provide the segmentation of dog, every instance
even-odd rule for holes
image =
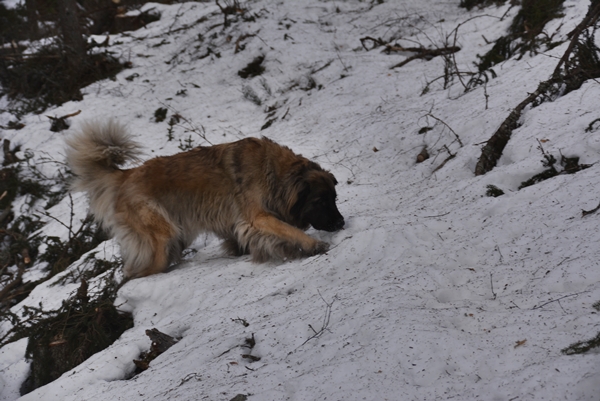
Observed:
[[[140,162],[141,147],[120,123],[112,120],[104,123],[92,122],[84,123],[79,131],[67,138],[66,159],[75,177],[72,190],[88,192],[90,210],[97,222],[116,239],[120,246],[125,278],[136,278],[163,272],[172,264],[180,260],[182,252],[201,232],[212,232],[224,240],[223,246],[228,253],[236,255],[250,254],[254,262],[292,259],[322,254],[328,251],[329,245],[304,233],[308,227],[331,232],[342,229],[345,223],[336,205],[336,177],[316,164],[267,138],[246,138],[235,142],[199,147],[178,154],[153,158],[137,167],[125,169],[119,167],[132,162]]]

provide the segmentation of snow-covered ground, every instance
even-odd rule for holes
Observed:
[[[383,54],[380,48],[366,52],[359,39],[369,35],[411,46],[438,47],[453,43],[453,30],[458,27],[456,60],[461,71],[475,71],[473,63],[493,45],[486,43],[504,34],[518,8],[506,6],[467,11],[458,7],[459,1],[290,1],[258,0],[244,3],[256,21],[239,21],[224,29],[222,15],[215,3],[146,4],[162,13],[162,19],[134,32],[110,37],[111,49],[134,65],[111,80],[88,86],[82,102],[70,102],[43,114],[62,116],[82,109],[72,122],[113,117],[124,123],[146,147],[148,156],[173,154],[190,136],[195,146],[265,135],[320,163],[338,177],[338,207],[347,220],[345,229],[334,234],[309,230],[309,234],[332,244],[328,254],[284,263],[252,264],[248,257],[225,257],[214,236],[200,236],[193,247],[198,250],[169,272],[129,282],[120,291],[116,304],[133,314],[136,325],[113,344],[53,382],[25,396],[20,400],[230,400],[239,393],[251,400],[600,400],[600,353],[566,356],[559,351],[572,343],[594,337],[600,330],[600,316],[591,305],[600,300],[600,214],[581,215],[599,204],[599,165],[518,190],[519,183],[544,170],[538,140],[549,154],[580,157],[581,164],[600,162],[600,126],[586,133],[586,127],[600,116],[600,84],[590,79],[578,90],[525,112],[496,169],[476,178],[473,172],[482,147],[512,109],[552,73],[568,42],[540,55],[512,59],[494,67],[497,78],[466,94],[458,79],[446,90],[439,79],[422,95],[427,83],[444,74],[443,59],[415,60],[399,68],[389,69],[411,54]],[[39,155],[45,152],[62,161],[65,133],[51,133],[45,115],[28,115],[21,131],[4,131],[2,135]],[[25,339],[0,349],[0,400],[14,400],[29,368],[24,358]],[[145,331],[152,327],[182,340],[152,362],[148,370],[126,381],[135,367],[132,361],[151,346]],[[548,23],[545,31],[563,40],[587,12],[589,1],[565,0],[564,17]],[[40,303],[51,310],[76,289],[77,284],[50,287],[44,283],[16,308]],[[167,140],[168,121],[154,123],[154,111],[161,107],[185,117],[197,130],[191,133],[188,122],[174,128],[174,141]],[[262,54],[266,71],[260,76],[244,80],[236,73]],[[248,349],[238,347],[254,334],[256,363],[241,357]],[[50,210],[57,219],[68,219],[70,208],[67,200]],[[96,250],[109,259],[119,248],[110,240]],[[78,216],[86,215],[86,196],[74,195]],[[498,198],[484,196],[490,183],[506,192]],[[432,157],[417,165],[416,156],[426,144]],[[51,220],[45,230],[66,235],[61,225]],[[2,126],[11,117],[1,113]],[[439,168],[451,153],[457,155]],[[434,127],[420,135],[421,127]]]

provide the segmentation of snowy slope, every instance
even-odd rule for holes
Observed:
[[[492,47],[485,42],[503,35],[518,8],[494,7],[467,12],[454,1],[341,2],[309,0],[300,2],[259,0],[245,3],[257,20],[239,21],[224,29],[222,14],[214,3],[146,4],[162,12],[162,19],[132,33],[111,37],[112,49],[134,64],[111,81],[103,81],[86,88],[84,101],[68,103],[45,114],[63,115],[82,109],[75,121],[118,117],[146,147],[148,157],[175,153],[188,136],[199,146],[265,135],[320,163],[338,177],[338,205],[347,222],[345,229],[334,234],[309,230],[309,234],[333,244],[328,254],[280,264],[252,264],[248,258],[223,257],[216,237],[202,235],[193,246],[198,251],[167,273],[131,281],[122,288],[116,303],[134,314],[135,326],[109,347],[55,381],[19,399],[26,400],[228,400],[245,393],[249,400],[600,400],[600,354],[565,356],[559,351],[574,342],[594,337],[600,330],[600,318],[591,305],[600,300],[598,215],[581,216],[598,205],[599,165],[519,190],[518,184],[543,170],[538,139],[550,154],[578,155],[582,164],[600,161],[600,127],[586,133],[587,124],[600,117],[598,82],[587,81],[581,89],[525,112],[496,169],[478,178],[473,173],[482,146],[511,110],[551,74],[567,43],[545,53],[496,65],[497,78],[483,86],[466,94],[458,81],[444,91],[440,79],[422,96],[426,83],[443,75],[443,59],[415,60],[400,68],[389,69],[409,55],[366,51],[359,41],[364,36],[394,38],[403,45],[443,46],[447,37],[459,24],[456,59],[460,69],[473,71],[475,58]],[[12,141],[62,160],[64,133],[50,133],[46,117],[30,115],[23,130],[3,133]],[[0,399],[13,401],[27,372],[23,341],[1,349]],[[151,363],[150,369],[128,381],[136,357],[151,346],[144,330],[154,327],[182,340]],[[549,23],[545,29],[563,39],[585,15],[589,1],[566,0],[564,18]],[[78,286],[50,287],[44,284],[22,304],[55,307]],[[191,133],[187,122],[175,128],[173,141],[167,141],[167,122],[154,123],[153,113],[160,106],[182,115],[198,129]],[[259,55],[264,55],[265,74],[244,80],[236,73]],[[242,357],[244,340],[254,334],[256,345],[251,353],[261,359],[253,363]],[[497,198],[483,196],[491,183],[506,193]],[[111,240],[98,248],[108,257],[119,250]],[[427,145],[432,158],[417,165],[415,156]],[[85,215],[86,199],[80,194],[74,197],[79,215]],[[57,217],[69,215],[67,202],[52,209]],[[456,156],[439,168],[449,151]],[[46,230],[61,230],[60,225],[50,222]],[[238,38],[245,49],[235,53]],[[303,90],[313,79],[318,87]],[[248,328],[233,320],[246,319]],[[419,135],[425,125],[434,129]],[[271,127],[260,129],[274,117]]]

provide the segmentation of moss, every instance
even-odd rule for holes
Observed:
[[[154,115],[155,122],[161,122],[165,120],[167,116],[168,110],[167,108],[159,108],[155,110]]]
[[[497,187],[493,185],[487,185],[487,187],[486,196],[491,197],[498,197],[502,195],[504,195],[504,191]]]
[[[265,71],[265,67],[262,64],[264,60],[264,56],[258,56],[245,67],[238,71],[238,75],[242,78],[246,79],[260,75]]]

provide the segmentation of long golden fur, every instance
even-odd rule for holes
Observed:
[[[146,276],[164,271],[172,263],[178,261],[183,250],[190,245],[200,232],[210,231],[223,238],[225,250],[237,255],[250,253],[255,261],[304,257],[327,252],[328,244],[315,239],[302,232],[311,225],[319,230],[334,231],[343,228],[344,220],[336,206],[335,177],[317,164],[266,138],[248,138],[235,142],[206,147],[198,147],[186,152],[152,159],[135,168],[123,169],[118,167],[130,161],[139,161],[140,147],[118,122],[88,123],[77,133],[67,139],[67,161],[76,177],[72,189],[88,192],[90,208],[96,219],[120,244],[125,276],[129,278]]]

